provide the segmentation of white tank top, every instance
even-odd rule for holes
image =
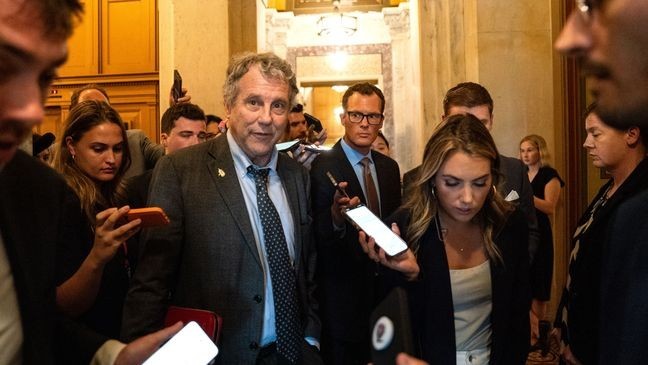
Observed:
[[[488,348],[491,342],[491,323],[490,319],[492,310],[492,289],[489,259],[483,263],[469,269],[450,270],[451,287],[454,311],[454,318],[456,345],[456,351],[467,351]]]

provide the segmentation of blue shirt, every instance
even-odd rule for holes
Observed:
[[[366,192],[366,188],[364,182],[363,166],[361,160],[366,157],[370,160],[370,167],[376,191],[378,198],[379,208],[380,206],[380,189],[377,178],[377,172],[371,154],[371,150],[366,156],[357,151],[347,144],[345,140],[341,139],[341,146],[348,160],[353,168],[365,196],[365,202],[368,201]]]

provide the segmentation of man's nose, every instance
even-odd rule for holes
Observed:
[[[559,36],[555,41],[554,46],[557,51],[569,56],[580,56],[585,54],[592,46],[593,42],[591,32],[591,25],[586,23],[577,10],[572,12],[564,26]]]

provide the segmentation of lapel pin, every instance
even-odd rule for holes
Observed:
[[[219,167],[218,172],[219,177],[223,177],[225,176],[225,172],[220,168]]]

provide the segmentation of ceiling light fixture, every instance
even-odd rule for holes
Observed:
[[[350,36],[357,31],[357,17],[343,14],[339,9],[339,1],[333,1],[334,13],[321,16],[317,22],[319,29],[318,36],[333,37]]]

